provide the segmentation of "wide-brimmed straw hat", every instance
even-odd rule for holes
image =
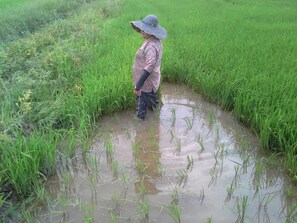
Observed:
[[[158,22],[158,18],[154,15],[149,15],[142,19],[141,19],[137,21],[132,21],[131,24],[134,29],[139,32],[142,30],[146,33],[150,35],[152,35],[159,39],[164,39],[167,37],[167,33],[165,29],[161,26],[160,26]]]

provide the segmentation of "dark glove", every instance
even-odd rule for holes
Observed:
[[[144,70],[143,69],[143,73],[141,77],[138,81],[135,87],[135,90],[139,91],[142,87],[145,81],[148,77],[150,74],[148,71]]]

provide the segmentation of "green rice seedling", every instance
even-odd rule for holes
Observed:
[[[220,154],[220,159],[223,160],[224,158],[224,156],[227,151],[225,148],[225,144],[223,143],[218,143]]]
[[[170,132],[171,137],[170,141],[171,141],[176,138],[176,137],[172,129],[171,128],[169,132]]]
[[[295,201],[289,208],[287,215],[287,219],[289,223],[294,222],[296,222],[297,218],[297,202]]]
[[[288,151],[285,156],[285,160],[284,164],[286,168],[289,172],[294,182],[297,182],[297,162],[296,151],[297,150],[293,149],[289,151]],[[294,148],[296,148],[295,146]]]
[[[208,185],[209,186],[216,182],[218,174],[218,171],[216,167],[216,163],[209,171],[209,173],[211,177],[211,179]]]
[[[166,171],[165,167],[163,167],[161,163],[157,166],[158,177],[159,176],[161,181],[162,180],[166,177],[165,176]]]
[[[263,168],[263,162],[264,158],[261,158],[259,162],[258,160],[255,165],[255,175],[259,177],[260,177],[260,176],[263,172],[264,171]]]
[[[188,163],[186,169],[188,170],[193,168],[194,161],[192,156],[191,155],[187,155],[187,159]]]
[[[66,197],[68,196],[60,193],[58,193],[57,198],[57,204],[56,202],[55,206],[58,205],[59,205],[60,208],[58,209],[62,210],[60,212],[64,214],[67,212],[67,207],[68,209],[69,203],[70,203],[68,198]],[[79,204],[81,209],[83,209],[84,205],[80,202]]]
[[[248,146],[250,146],[248,141],[243,139],[241,140],[240,141],[240,148],[246,150],[250,147]]]
[[[206,221],[203,223],[212,223],[212,217],[208,217]]]
[[[71,174],[68,172],[67,172],[63,174],[62,177],[62,183],[65,188],[67,188],[66,190],[70,191],[72,178]]]
[[[178,185],[181,185],[183,182],[183,185],[184,187],[187,181],[188,175],[188,173],[186,169],[181,169],[183,170],[179,170],[177,171],[178,179]]]
[[[90,154],[90,152],[87,156],[87,162],[88,168],[89,168],[93,171],[98,172],[100,168],[99,166],[100,164],[100,156],[98,159],[94,154]]]
[[[126,172],[127,171],[124,171],[121,176],[122,176],[122,179],[126,188],[127,184],[128,186],[129,181],[129,177]]]
[[[125,132],[125,133],[127,137],[127,139],[131,139],[131,138],[132,134],[131,136],[132,132],[131,134],[131,128],[127,128]]]
[[[179,192],[177,187],[174,187],[174,188],[171,194],[172,202],[177,204],[179,200]]]
[[[141,179],[141,182],[140,182],[138,190],[141,197],[142,197],[146,194],[147,190],[145,184],[144,185],[144,181],[145,180]]]
[[[212,152],[212,154],[215,160],[215,165],[217,165],[219,163],[218,158],[218,156],[220,151],[218,148],[217,150]]]
[[[216,143],[219,144],[220,133],[220,129],[218,125],[217,124],[215,129],[216,131]]]
[[[123,190],[122,191],[120,197],[124,200],[126,199],[128,187],[129,179],[128,175],[124,172],[122,174],[122,180],[124,184]]]
[[[176,148],[175,153],[178,155],[180,155],[181,149],[181,139],[180,138],[176,138],[175,141]]]
[[[116,223],[117,221],[117,216],[114,212],[114,210],[111,210],[110,212],[109,210],[110,218],[111,223]]]
[[[238,178],[240,169],[240,167],[241,166],[238,165],[234,166],[235,174],[235,178]]]
[[[105,139],[104,143],[106,154],[107,162],[110,163],[113,161],[114,153],[114,146],[111,141],[110,139]]]
[[[208,111],[207,115],[208,113],[208,121],[210,126],[214,126],[213,125],[215,121],[215,115],[214,111]]]
[[[232,130],[233,136],[235,138],[236,142],[240,142],[241,141],[243,136],[241,131],[237,130]]]
[[[295,191],[293,186],[285,186],[283,190],[285,195],[290,198],[296,198],[297,196],[296,192]]]
[[[137,159],[136,164],[137,170],[140,175],[144,175],[146,170],[147,170],[148,166],[149,165],[145,165],[142,161],[143,160]]]
[[[134,157],[135,157],[137,153],[138,153],[140,148],[139,141],[133,141],[132,144],[132,152]]]
[[[195,141],[200,145],[201,149],[199,153],[201,154],[205,149],[204,144],[204,143],[203,139],[201,135],[195,135]]]
[[[193,123],[194,125],[194,120],[188,117],[186,117],[182,120],[184,120],[187,126],[187,130],[188,130],[192,129]]]
[[[73,151],[76,145],[76,139],[75,130],[72,128],[73,129],[69,130],[68,135],[68,144],[67,148],[65,152],[66,154],[64,155],[68,155],[68,156],[73,154]]]
[[[272,153],[269,157],[265,159],[265,164],[271,165],[275,165],[277,162],[278,164],[283,162],[283,158],[282,158],[281,154],[277,153]]]
[[[95,172],[91,172],[89,176],[89,181],[92,191],[92,192],[96,193],[96,187],[98,179],[97,178],[97,173]]]
[[[259,196],[259,206],[266,208],[267,208],[267,205],[277,196],[279,192],[275,193],[273,193],[266,195],[265,196],[261,198],[261,196]]]
[[[237,211],[238,217],[236,221],[238,223],[243,223],[245,217],[248,204],[248,196],[243,196],[241,202],[241,204],[237,199],[237,204],[236,202],[237,207]]]
[[[36,213],[35,215],[34,211],[30,210],[30,208],[25,210],[22,210],[25,208],[21,208],[21,210],[18,210],[22,212],[22,220],[25,222],[35,222],[36,220]],[[0,222],[5,222],[5,219],[0,219]]]
[[[120,214],[120,197],[117,193],[113,193],[112,195],[113,207],[113,213],[117,216],[121,215]]]
[[[39,187],[34,189],[34,194],[39,201],[47,204],[50,203],[50,198],[51,200],[50,196],[43,185],[42,185]],[[1,208],[1,204],[0,206]]]
[[[0,209],[2,207],[5,202],[6,199],[5,198],[3,194],[0,194]]]
[[[113,173],[113,177],[114,179],[118,178],[118,164],[119,166],[118,161],[113,161],[111,166],[112,168]]]
[[[149,203],[147,199],[140,199],[138,202],[137,209],[139,213],[142,218],[142,222],[147,223],[149,222],[149,214],[150,208]]]
[[[230,201],[233,195],[234,191],[235,187],[234,189],[234,185],[233,180],[230,186],[227,186],[227,190],[226,188],[227,192],[227,196],[225,200],[226,202]]]
[[[170,215],[174,221],[176,223],[180,223],[181,221],[180,213],[180,209],[178,204],[174,202],[171,202],[171,203],[169,207],[169,211]]]
[[[157,137],[160,137],[155,135],[157,134],[152,134],[152,136],[153,136],[149,142],[151,150],[152,149],[153,150],[157,150],[158,148],[158,142],[159,144]]]
[[[177,109],[173,108],[171,110],[171,120],[170,118],[171,123],[171,127],[174,127],[176,122],[176,110]]]
[[[243,170],[243,173],[247,173],[247,168],[249,165],[250,155],[245,152],[242,158],[243,162],[242,166]]]
[[[233,192],[235,187],[237,187],[239,182],[238,183],[239,179],[240,175],[239,177],[240,166],[239,165],[235,165],[237,166],[234,166],[234,169],[235,173],[233,178],[232,181],[230,189],[233,194]]]
[[[260,189],[261,188],[261,184],[260,177],[256,176],[255,176],[253,180],[254,185],[255,189],[254,198],[256,196]]]
[[[94,207],[91,207],[87,204],[85,204],[84,215],[84,223],[93,223],[94,221],[94,216],[93,218],[94,211]]]
[[[202,189],[201,188],[199,196],[201,203],[204,201],[205,196],[205,192],[203,186]]]

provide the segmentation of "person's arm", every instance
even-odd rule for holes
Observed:
[[[144,69],[143,72],[142,76],[141,77],[138,81],[135,87],[135,90],[138,91],[141,89],[146,79],[147,79],[150,74],[148,71]]]

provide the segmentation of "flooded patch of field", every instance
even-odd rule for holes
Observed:
[[[269,222],[273,223],[297,221],[296,187],[290,182],[280,164],[282,158],[277,156],[259,151],[258,139],[251,132],[243,127],[228,113],[213,105],[206,102],[198,95],[184,87],[163,83],[162,88],[162,99],[163,105],[158,113],[148,112],[145,122],[134,119],[133,112],[129,111],[103,117],[99,124],[98,132],[89,151],[84,153],[78,148],[72,157],[60,156],[56,174],[47,185],[47,191],[50,198],[47,206],[41,207],[37,218],[39,222],[157,222],[161,223],[182,222],[217,222],[221,223],[240,222]]]

